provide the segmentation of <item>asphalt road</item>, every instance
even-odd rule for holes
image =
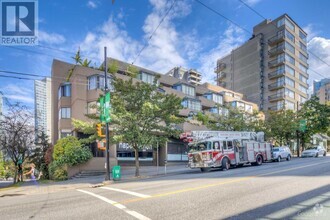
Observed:
[[[100,188],[81,188],[77,189],[69,188],[65,190],[52,192],[50,188],[40,187],[39,193],[19,195],[12,195],[8,194],[0,198],[0,219],[118,219],[213,219],[330,219],[330,157],[321,157],[319,158],[312,158],[294,159],[290,161],[267,163],[257,167],[249,166],[231,169],[227,171],[212,171],[208,173],[202,173],[198,170],[191,172],[187,167],[187,173],[183,174],[123,183],[117,183]]]

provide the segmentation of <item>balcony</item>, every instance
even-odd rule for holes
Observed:
[[[218,82],[218,86],[225,87],[226,87],[226,82]]]
[[[277,35],[273,37],[268,40],[268,44],[271,46],[272,45],[274,45],[280,42],[285,40],[285,35],[283,34],[279,34],[281,35]]]
[[[268,97],[268,99],[270,102],[275,101],[277,101],[285,98],[285,95],[282,91],[281,93],[275,94]]]
[[[275,59],[274,59],[269,62],[268,63],[269,68],[273,68],[283,64],[285,60],[283,57],[283,59],[279,59],[277,58]]]
[[[268,52],[270,56],[271,57],[272,57],[284,52],[285,48],[284,44],[281,45],[276,47],[275,47],[268,51]]]
[[[217,74],[217,78],[220,79],[222,79],[226,77],[226,73],[225,72],[221,72]]]
[[[276,82],[271,84],[270,85],[269,83],[268,88],[270,91],[275,90],[281,88],[283,88],[285,86],[285,82]]]
[[[215,73],[219,73],[220,72],[226,68],[226,64],[224,63],[217,63],[217,66],[214,70]]]
[[[281,70],[277,70],[269,73],[268,76],[269,79],[274,79],[285,75],[285,70],[283,69],[279,69]]]
[[[282,107],[275,105],[268,107],[268,110],[274,111],[278,111],[282,109],[284,107],[280,108]]]

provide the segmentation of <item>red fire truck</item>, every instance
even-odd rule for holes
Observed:
[[[195,131],[181,136],[184,140],[189,142],[188,165],[191,168],[200,168],[202,172],[208,171],[212,168],[221,168],[225,170],[229,169],[231,166],[235,166],[239,167],[245,164],[260,165],[266,161],[271,161],[271,143],[264,143],[264,134],[261,132],[257,133],[253,132],[241,132],[219,131]]]

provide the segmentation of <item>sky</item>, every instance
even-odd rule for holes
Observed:
[[[51,67],[53,59],[57,59],[74,63],[73,57],[79,47],[83,58],[92,59],[91,66],[99,66],[104,58],[103,52],[106,45],[108,56],[150,69],[161,73],[165,73],[175,66],[197,69],[202,74],[204,82],[214,83],[215,73],[213,72],[217,59],[229,53],[233,49],[241,45],[251,37],[252,27],[265,20],[238,0],[198,0],[210,8],[218,12],[235,23],[230,22],[201,4],[196,0],[171,0],[115,0],[113,4],[111,0],[38,0],[38,6],[39,46],[0,46],[0,90],[12,102],[22,102],[30,107],[34,107],[34,88],[33,80],[1,77],[8,76],[23,77],[33,79],[42,79],[42,77],[33,77],[1,72],[9,71],[46,76],[51,76]],[[328,10],[330,6],[330,0],[242,0],[262,16],[273,20],[285,13],[295,20],[297,24],[308,33],[308,50],[317,56],[309,55],[310,71],[309,85],[314,80],[319,80],[325,77],[330,77],[330,18]]]

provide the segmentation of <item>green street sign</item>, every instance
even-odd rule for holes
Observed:
[[[110,92],[109,92],[104,95],[106,96],[101,96],[99,100],[100,106],[100,121],[103,122],[107,123],[111,121],[110,112],[111,107],[110,104],[110,100],[111,100],[110,96]]]
[[[113,180],[120,180],[121,178],[121,167],[119,166],[114,166],[112,170],[112,174]]]
[[[306,131],[307,124],[305,119],[303,119],[299,121],[299,131],[304,132]]]

